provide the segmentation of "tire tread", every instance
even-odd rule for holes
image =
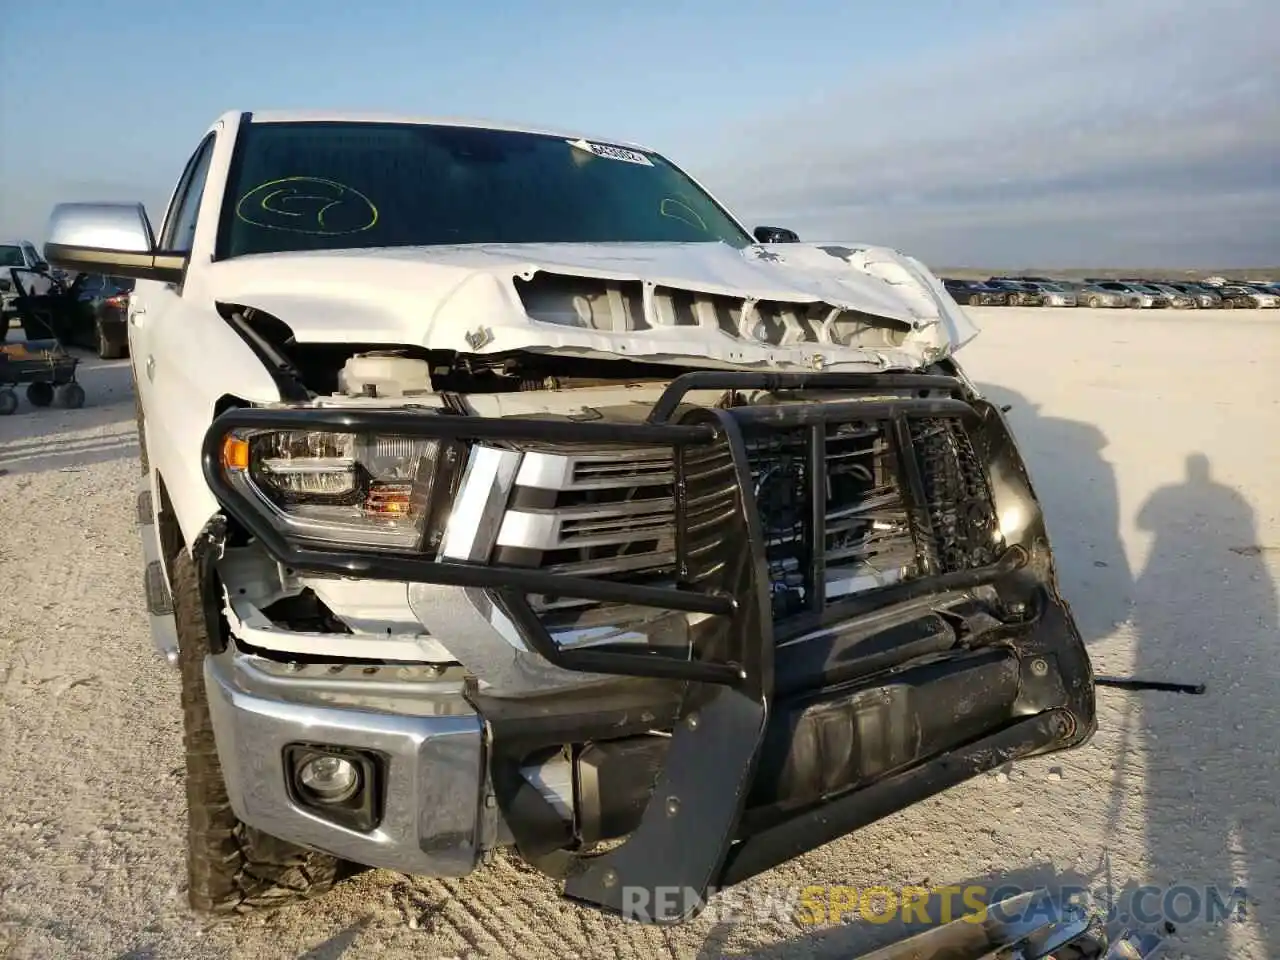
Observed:
[[[216,747],[202,668],[209,646],[195,568],[189,553],[184,548],[178,555],[172,569],[174,612],[178,628],[186,772],[188,867],[188,901],[195,910],[214,913],[243,913],[276,908],[324,894],[342,877],[341,861],[330,855],[312,851],[266,834],[238,820],[229,802]]]

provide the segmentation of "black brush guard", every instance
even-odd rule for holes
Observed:
[[[776,764],[798,725],[795,710],[775,716],[775,638],[763,537],[743,434],[754,425],[802,427],[811,431],[812,503],[824,503],[815,486],[825,480],[823,432],[830,421],[879,421],[889,425],[897,445],[899,475],[913,527],[928,530],[919,467],[912,459],[909,423],[913,418],[958,418],[974,430],[982,463],[994,465],[994,491],[1035,503],[1029,481],[1001,416],[989,403],[971,397],[955,377],[920,374],[781,374],[697,371],[674,379],[643,423],[474,417],[433,410],[353,410],[349,408],[236,408],[219,415],[206,434],[203,459],[206,480],[225,510],[283,564],[303,572],[480,588],[490,591],[517,623],[532,650],[564,669],[685,683],[683,701],[649,802],[631,836],[610,851],[589,856],[550,848],[529,824],[556,820],[547,803],[518,790],[519,804],[500,801],[519,850],[539,868],[565,879],[564,896],[643,922],[680,922],[697,913],[710,890],[734,884],[1009,760],[1080,744],[1094,732],[1092,672],[1069,611],[1057,593],[1046,534],[1039,518],[991,564],[939,574],[924,554],[918,558],[925,575],[814,609],[808,625],[814,629],[924,598],[1013,581],[1032,612],[1021,628],[1038,667],[1029,672],[1008,644],[974,652],[952,673],[934,663],[938,681],[964,684],[967,669],[976,684],[1000,688],[1013,711],[993,728],[979,730],[871,779],[782,815],[744,819],[763,752]],[[456,441],[666,446],[676,453],[677,559],[684,578],[677,589],[548,572],[518,566],[436,559],[424,553],[310,545],[287,537],[221,474],[220,451],[226,432],[238,428],[378,433]],[[604,646],[575,650],[558,647],[527,601],[532,594],[621,603],[708,615],[693,654]],[[733,514],[712,565],[687,516],[698,481],[690,455],[726,456],[734,475]],[[709,408],[682,404],[690,390],[757,390],[909,391],[908,397]],[[789,670],[784,681],[793,703],[821,709],[829,664],[819,663]],[[814,506],[812,539],[822,544],[823,509]],[[929,677],[918,678],[920,700],[930,696]],[[495,789],[511,774],[494,766]],[[696,574],[695,551],[699,551],[705,574]]]

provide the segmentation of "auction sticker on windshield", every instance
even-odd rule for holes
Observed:
[[[571,146],[588,152],[601,157],[649,166],[654,165],[644,154],[617,146],[590,142],[582,139],[567,141]]]

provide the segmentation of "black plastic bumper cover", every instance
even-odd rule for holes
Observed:
[[[486,588],[502,601],[532,647],[552,663],[573,670],[687,682],[684,705],[641,823],[625,842],[600,855],[543,857],[540,866],[564,877],[566,896],[637,920],[675,923],[696,913],[709,889],[733,884],[1014,757],[1079,743],[1093,731],[1092,677],[1070,614],[1055,592],[1042,526],[1032,531],[1038,547],[1013,546],[987,566],[896,583],[816,613],[815,627],[942,591],[966,590],[1012,577],[1043,584],[1035,647],[1067,650],[1062,666],[1065,688],[1038,705],[1022,697],[1018,711],[991,729],[915,763],[744,832],[743,816],[762,755],[775,758],[791,749],[796,718],[783,715],[770,722],[775,699],[775,646],[768,574],[743,431],[754,424],[811,428],[820,440],[827,420],[873,419],[891,424],[901,440],[911,418],[957,417],[979,429],[999,421],[976,446],[986,462],[1001,461],[1003,482],[1031,496],[1029,483],[998,412],[984,401],[971,402],[957,378],[930,375],[776,374],[697,372],[674,379],[643,425],[544,418],[479,418],[432,411],[293,408],[231,410],[218,417],[207,432],[204,448],[205,479],[227,512],[281,562],[297,570],[369,578]],[[228,483],[219,464],[222,439],[234,428],[329,430],[517,444],[521,441],[669,446],[676,456],[677,551],[688,588],[672,589],[556,574],[527,568],[436,559],[422,553],[359,549],[302,543],[282,535],[261,509]],[[525,600],[530,593],[616,602],[710,614],[691,656],[631,647],[560,650]],[[709,455],[732,465],[734,509],[714,578],[693,576],[686,563],[693,534],[684,514],[696,492],[697,470]],[[720,409],[696,408],[677,418],[689,390],[793,389],[910,390],[911,397]],[[504,811],[521,848],[520,817]],[[784,681],[793,694],[807,686],[792,673]],[[904,480],[918,489],[920,477],[904,466]]]

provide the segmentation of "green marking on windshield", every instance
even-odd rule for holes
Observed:
[[[702,217],[688,204],[681,200],[672,198],[664,198],[659,205],[660,215],[681,221],[706,232],[708,228]]]
[[[319,177],[291,176],[267,181],[246,192],[237,203],[235,211],[237,218],[246,223],[266,229],[317,236],[334,236],[364,232],[375,227],[379,217],[378,209],[370,199],[351,186]]]

